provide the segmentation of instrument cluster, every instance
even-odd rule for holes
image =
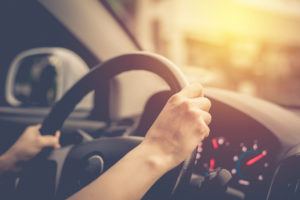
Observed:
[[[241,141],[234,141],[228,138],[222,136],[210,137],[202,143],[198,145],[195,163],[194,173],[204,176],[207,176],[209,172],[213,171],[217,168],[223,168],[228,170],[232,175],[232,180],[230,181],[229,186],[247,193],[257,189],[267,191],[266,184],[271,180],[273,168],[272,150],[257,139]]]

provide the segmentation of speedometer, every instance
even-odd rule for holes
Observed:
[[[269,152],[256,140],[242,142],[238,142],[234,143],[226,138],[224,137],[214,137],[209,140],[207,140],[202,144],[198,146],[196,158],[196,173],[206,176],[209,172],[214,170],[217,168],[222,168],[226,169],[231,172],[233,178],[231,184],[237,187],[246,188],[252,184],[263,183],[266,177],[267,172],[270,165],[268,161]]]
[[[231,170],[231,173],[237,175],[239,179],[238,182],[241,185],[246,185],[246,186],[251,184],[251,182],[262,181],[264,180],[264,174],[268,167],[269,169],[269,165],[267,157],[268,155],[268,151],[262,147],[260,147],[257,141],[254,141],[253,144],[248,145],[244,143],[240,143],[240,149],[238,153],[237,151],[237,154],[233,156],[233,160],[235,163],[235,168]]]

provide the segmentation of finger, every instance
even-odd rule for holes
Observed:
[[[41,128],[41,124],[37,124],[33,126],[39,129]]]
[[[56,131],[55,136],[56,137],[58,141],[58,146],[57,144],[55,148],[60,148],[61,147],[60,143],[60,139],[61,133],[60,131]]]
[[[59,138],[51,135],[47,135],[45,136],[41,136],[40,138],[41,144],[44,149],[44,147],[48,147],[59,148],[60,147],[59,140]]]
[[[211,106],[211,102],[208,98],[204,97],[200,97],[192,99],[190,101],[193,107],[194,105],[196,108],[200,108],[200,109],[208,112],[210,110]]]
[[[41,125],[39,124],[34,124],[36,125],[31,125],[27,126],[25,130],[38,130],[39,129]]]
[[[200,129],[199,133],[201,134],[201,141],[207,137],[209,136],[210,129],[202,117],[200,119]]]
[[[193,84],[191,84],[187,86],[179,92],[179,94],[184,96],[190,98],[202,97],[203,95],[203,88],[201,84],[195,83]]]
[[[37,125],[31,125],[27,127],[24,131],[24,135],[26,133],[27,134],[36,135],[40,134],[39,133],[40,124],[35,124]]]
[[[35,134],[37,134],[41,135],[40,130],[41,128],[41,124],[37,124],[32,127],[34,130]]]
[[[56,131],[54,136],[59,139],[61,135],[61,132],[60,131]]]
[[[209,125],[210,124],[212,119],[211,115],[207,112],[203,111],[199,111],[201,112],[201,116],[203,119],[206,125]]]

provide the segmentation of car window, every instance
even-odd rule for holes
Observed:
[[[299,18],[300,3],[296,0],[283,1],[281,0],[271,1],[231,0],[222,2],[215,0],[193,0],[163,1],[147,0],[143,1],[129,0],[106,0],[120,19],[135,36],[144,49],[156,52],[164,55],[181,67],[191,81],[199,81],[208,86],[220,87],[263,98],[288,107],[300,107],[300,22]]]

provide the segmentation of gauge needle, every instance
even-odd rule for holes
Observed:
[[[246,162],[246,165],[249,166],[250,166],[262,159],[262,158],[266,156],[267,152],[266,154],[266,151],[263,151],[263,152],[254,157]]]
[[[209,170],[212,171],[215,169],[215,163],[216,165],[215,160],[214,158],[211,158],[209,164]]]
[[[213,149],[218,149],[219,146],[216,138],[214,138],[210,141],[212,142]]]

